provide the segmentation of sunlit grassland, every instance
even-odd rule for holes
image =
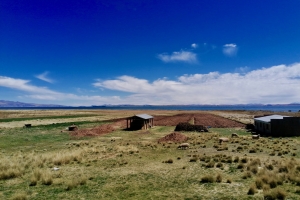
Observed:
[[[0,122],[6,122],[19,121],[32,120],[36,120],[53,119],[67,119],[71,118],[88,117],[98,116],[100,115],[90,114],[82,114],[80,115],[76,115],[60,116],[49,116],[35,117],[31,117],[15,118],[6,118],[0,119]]]
[[[261,199],[265,196],[275,197],[281,195],[290,199],[300,199],[300,193],[300,151],[298,138],[261,138],[257,140],[252,140],[249,133],[239,128],[211,128],[208,133],[187,132],[183,134],[189,137],[190,148],[186,150],[177,149],[178,144],[171,142],[159,144],[156,140],[174,131],[174,127],[158,126],[146,131],[130,131],[118,130],[112,133],[97,137],[73,139],[66,131],[60,132],[73,123],[45,125],[29,128],[0,129],[0,199],[114,199]],[[93,127],[103,122],[82,122],[77,124],[82,128]],[[220,136],[230,138],[229,143],[219,144],[218,140]],[[232,133],[237,133],[240,137],[230,139]],[[253,190],[253,194],[248,192]]]

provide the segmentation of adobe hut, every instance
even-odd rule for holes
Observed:
[[[153,116],[151,116],[147,114],[140,114],[138,115],[137,115],[127,118],[127,129],[134,130],[147,129],[152,127],[153,126],[153,122],[154,120]]]
[[[255,128],[257,132],[270,136],[279,137],[281,137],[300,136],[300,117],[295,117],[276,115],[268,115],[270,116],[266,116],[254,118]]]

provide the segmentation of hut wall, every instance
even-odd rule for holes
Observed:
[[[135,117],[137,118],[132,118],[130,121],[130,129],[133,130],[149,129],[150,128],[153,126],[152,123],[153,120],[149,119],[143,119],[139,118]]]
[[[277,137],[285,137],[296,136],[300,136],[300,117],[285,117],[282,119],[272,119],[271,122],[271,135]]]
[[[255,122],[255,129],[260,132],[268,134],[272,133],[271,132],[271,124],[267,122],[263,122],[258,120],[256,121]]]

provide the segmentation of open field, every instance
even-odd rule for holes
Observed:
[[[265,199],[300,199],[300,141],[299,137],[287,138],[261,138],[257,140],[253,140],[242,123],[250,123],[254,115],[265,114],[261,112],[234,111],[143,111],[79,110],[47,111],[33,110],[29,111],[0,111],[0,199]],[[151,130],[125,131],[126,122],[123,118],[142,113],[146,113],[154,116],[154,126]],[[207,132],[187,132],[173,133],[177,122],[187,122],[213,127]],[[73,124],[78,125],[79,131],[66,131],[65,128]],[[186,149],[177,149],[181,142],[189,143],[190,147]],[[229,142],[219,144],[219,137],[229,137]],[[32,123],[32,128],[22,128],[26,123]],[[239,137],[231,138],[231,133],[237,133]]]

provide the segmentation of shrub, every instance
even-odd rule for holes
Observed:
[[[223,167],[223,163],[220,162],[216,164],[216,167],[219,168]]]
[[[36,178],[37,177],[32,177],[30,180],[29,186],[36,186],[38,181]]]
[[[275,188],[277,189],[270,190],[264,193],[264,199],[273,200],[279,199],[280,200],[284,200],[286,198],[287,194],[284,190],[280,188]]]
[[[251,149],[250,148],[249,153],[256,153],[257,152],[256,149]]]
[[[213,161],[218,162],[219,160],[219,159],[216,155],[213,159]]]
[[[251,173],[248,171],[244,173],[242,177],[244,179],[251,178],[252,174],[251,176]]]
[[[273,179],[270,181],[269,182],[270,188],[274,188],[277,187],[277,182]]]
[[[256,187],[254,186],[256,185],[251,185],[249,189],[247,194],[250,195],[254,195],[257,191]]]
[[[200,161],[205,161],[206,159],[206,157],[204,156],[200,156],[199,160],[200,158]]]
[[[260,159],[256,158],[258,159],[251,160],[251,161],[249,165],[250,166],[256,166],[261,165],[261,163]]]
[[[268,183],[270,180],[270,175],[264,175],[260,177],[263,182],[267,184],[268,184]]]
[[[207,163],[206,167],[209,168],[213,168],[215,164],[215,163],[216,162],[212,161],[208,163]]]
[[[283,183],[285,179],[285,177],[283,176],[278,176],[276,182],[277,180],[277,185],[283,185]]]
[[[269,191],[270,190],[270,186],[266,184],[262,186],[264,187],[262,188],[264,192],[265,191]]]
[[[242,164],[243,163],[247,163],[248,162],[248,158],[245,157],[241,159]]]
[[[274,168],[272,164],[269,164],[265,167],[269,170],[273,170]]]
[[[252,166],[251,165],[250,170],[253,174],[257,174],[258,170],[258,167],[256,166]]]
[[[66,190],[70,190],[78,186],[78,182],[74,181],[75,180],[71,180],[67,182],[66,185],[67,185]]]
[[[42,175],[41,181],[43,185],[50,185],[54,182],[53,181],[52,177],[50,173],[46,173]]]
[[[232,163],[232,157],[228,157],[226,161],[228,163]]]
[[[287,166],[281,166],[278,168],[278,172],[281,173],[288,173],[288,169]]]
[[[277,156],[278,154],[278,156],[282,156],[282,152],[278,152]]]
[[[240,163],[239,165],[238,163],[237,169],[243,169],[244,168],[244,164]]]
[[[272,156],[275,156],[275,152],[272,152],[268,155]]]
[[[236,156],[233,161],[234,162],[236,163],[239,162],[239,158],[240,157]]]
[[[237,149],[237,151],[239,151],[243,150],[243,147],[242,146],[238,146]]]
[[[23,191],[22,193],[18,193],[13,195],[11,198],[13,200],[27,200],[27,196]]]
[[[21,172],[19,168],[10,168],[8,169],[4,171],[4,170],[0,172],[0,180],[3,180],[15,178],[19,176],[21,176],[22,173]]]
[[[208,175],[201,178],[201,183],[214,183],[215,182],[215,178],[211,175]]]
[[[255,184],[258,189],[262,189],[263,185],[264,185],[262,179],[261,178],[257,178],[255,182]]]
[[[222,181],[222,175],[220,174],[219,173],[216,177],[216,182],[221,183]]]

